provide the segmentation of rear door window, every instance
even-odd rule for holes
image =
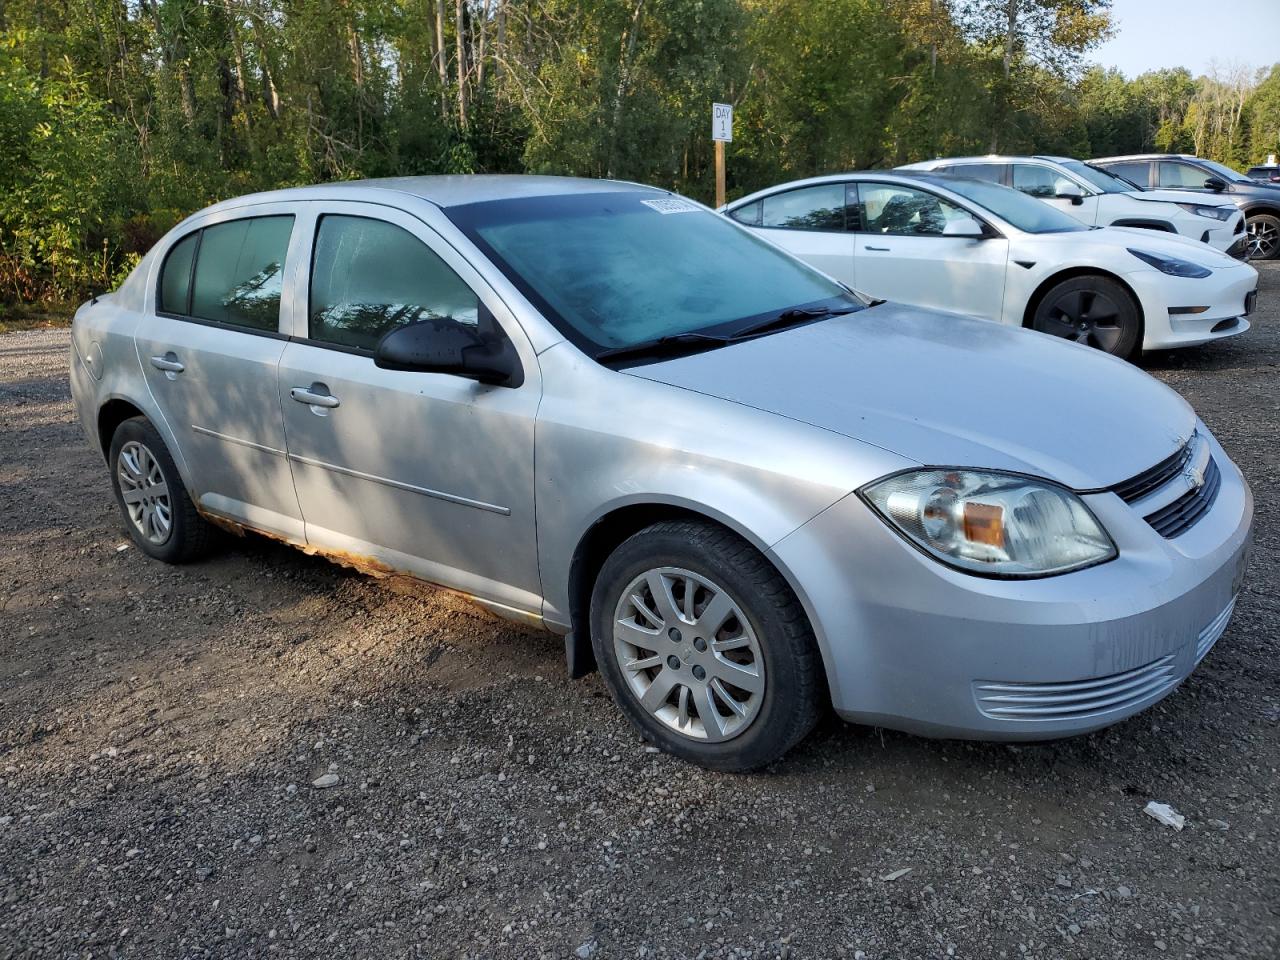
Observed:
[[[938,172],[950,175],[1000,184],[1005,184],[1006,163],[966,163],[948,165],[937,168]]]
[[[294,219],[291,215],[234,220],[205,228],[200,237],[192,286],[190,316],[219,324],[275,332],[278,328],[284,266]]]
[[[1149,177],[1150,163],[1137,161],[1121,162],[1102,165],[1109,172],[1144,188],[1149,187]]]

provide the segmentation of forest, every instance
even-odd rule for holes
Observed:
[[[1238,167],[1280,151],[1280,64],[1257,72],[1225,62],[1200,77],[1176,66],[1130,79],[1089,65],[1089,54],[1112,30],[1110,0],[0,0],[0,304],[61,302],[111,288],[151,244],[184,216],[215,200],[257,190],[338,179],[439,173],[532,172],[623,178],[664,186],[708,202],[713,192],[710,104],[719,100],[735,105],[734,139],[727,152],[729,198],[781,180],[838,170],[883,167],[945,154],[998,151],[1056,152],[1085,157],[1146,150],[1191,151]]]

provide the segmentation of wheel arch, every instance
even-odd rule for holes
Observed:
[[[1241,209],[1247,219],[1247,217],[1259,215],[1268,215],[1280,218],[1280,204],[1274,204],[1268,201],[1264,200],[1251,204],[1247,204]]]
[[[1137,310],[1139,322],[1139,346],[1143,341],[1145,334],[1145,312],[1141,299],[1131,285],[1120,276],[1110,271],[1101,268],[1089,266],[1077,266],[1055,272],[1040,282],[1028,300],[1023,314],[1022,323],[1023,328],[1031,328],[1035,313],[1048,291],[1061,282],[1087,276],[1095,276],[1110,280],[1120,285],[1130,296]]]
[[[104,459],[109,459],[112,439],[121,423],[134,417],[146,417],[146,413],[130,401],[116,396],[104,402],[98,411],[96,428],[100,447]]]
[[[750,543],[782,576],[803,607],[811,629],[818,629],[804,591],[799,588],[793,573],[781,565],[765,543],[748,528],[731,518],[695,505],[654,499],[629,503],[617,506],[598,517],[581,536],[573,552],[569,570],[568,595],[570,630],[565,639],[567,668],[572,679],[581,677],[597,670],[591,643],[590,620],[590,602],[597,575],[609,555],[628,538],[655,523],[678,520],[694,520],[709,523],[726,529]],[[824,657],[823,661],[824,685],[826,666]]]

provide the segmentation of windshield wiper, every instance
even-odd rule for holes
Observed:
[[[626,346],[603,350],[595,355],[596,361],[608,361],[688,354],[713,349],[731,343],[733,338],[694,332],[687,332],[663,336],[652,340]]]
[[[803,322],[851,313],[863,308],[860,304],[836,307],[798,307],[786,309],[766,319],[736,330],[730,337],[733,342],[782,329]]]

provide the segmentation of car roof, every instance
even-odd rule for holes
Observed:
[[[1148,160],[1171,159],[1197,160],[1201,158],[1188,154],[1156,153],[1125,155],[1096,158],[1093,162],[1107,162],[1133,160],[1137,161]]]
[[[1075,159],[1070,157],[1051,155],[1007,155],[992,154],[958,157],[939,157],[927,162],[932,164],[941,163],[985,163],[996,162],[1000,163],[1033,161],[1066,162]]]
[[[414,197],[444,208],[479,202],[572,194],[633,191],[638,192],[667,193],[660,189],[629,182],[586,178],[526,175],[484,174],[399,177],[338,182],[263,192],[229,199],[210,207],[209,211],[268,202],[320,200],[384,201],[392,194]]]
[[[723,210],[732,210],[775,194],[806,187],[832,183],[841,183],[858,179],[873,179],[894,182],[927,182],[949,191],[948,183],[957,178],[926,169],[897,168],[892,170],[870,170],[848,171],[807,178],[775,184],[724,204]]]

